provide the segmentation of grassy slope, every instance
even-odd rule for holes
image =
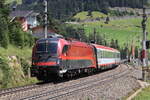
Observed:
[[[143,89],[142,92],[141,92],[132,100],[149,100],[150,98],[150,87]]]
[[[22,4],[22,0],[10,0],[6,0],[6,4],[7,2],[8,4],[14,2],[15,1],[19,4]]]
[[[110,21],[109,24],[105,24],[104,21],[97,22],[93,22],[81,23],[81,26],[75,26],[78,27],[82,27],[84,26],[85,31],[87,35],[92,34],[95,27],[97,32],[97,33],[106,38],[109,43],[111,40],[112,39],[118,40],[120,45],[123,46],[126,44],[132,45],[131,44],[133,40],[134,44],[138,45],[139,46],[141,45],[140,42],[142,39],[142,30],[141,26],[142,16],[141,18],[137,18],[127,19],[118,20]],[[74,18],[78,18],[84,20],[82,19],[86,19],[90,16],[87,16],[87,13],[89,12],[81,12],[77,14],[76,13],[76,17],[75,15]],[[100,17],[105,17],[107,16],[99,12],[92,12],[93,17],[95,18],[99,16]],[[148,19],[147,26],[147,31],[150,32],[150,19]],[[150,39],[150,34],[148,34],[147,38]]]
[[[31,50],[31,48],[27,48],[19,49],[11,45],[7,48],[9,49],[0,48],[0,54],[4,56],[17,56],[21,57],[25,59],[31,59],[32,48]]]
[[[76,19],[84,20],[89,18],[95,18],[93,19],[98,18],[102,18],[106,17],[106,15],[97,11],[93,11],[92,13],[92,17],[91,16],[87,16],[88,14],[88,12],[87,11],[83,11],[83,12],[78,13],[73,17]]]
[[[21,63],[19,58],[21,58],[25,60],[26,62],[31,61],[31,55],[32,49],[30,48],[19,49],[11,45],[7,48],[9,49],[0,48],[0,61],[3,61],[7,64],[0,63],[0,88],[9,88],[13,87],[20,86],[28,84],[31,84],[36,82],[38,81],[34,78],[30,78],[24,75],[23,70],[23,69],[20,63]],[[10,60],[7,58],[12,56],[15,56],[19,59],[15,60]],[[26,64],[25,61],[24,64]]]
[[[97,11],[93,11],[92,13],[92,17],[95,18],[103,18],[108,17],[106,15],[102,13]]]
[[[84,24],[84,28],[87,35],[92,34],[95,27],[97,32],[97,33],[103,35],[101,36],[105,37],[110,43],[111,39],[116,39],[118,40],[120,45],[123,46],[128,43],[130,46],[133,40],[136,45],[140,45],[140,41],[138,41],[142,39],[142,30],[140,26],[141,26],[141,23],[142,19],[140,18],[131,18],[133,19],[128,19],[118,20],[110,21],[109,24],[105,24],[105,23],[101,21],[102,22],[96,22],[82,23],[82,27]],[[147,26],[147,30],[150,31],[150,29],[148,27],[150,27],[150,20],[148,20]],[[150,33],[148,36],[149,40],[150,38]]]

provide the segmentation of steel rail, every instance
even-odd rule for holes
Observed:
[[[112,75],[110,75],[106,76],[101,78],[102,79],[96,79],[81,83],[73,84],[75,85],[67,86],[62,88],[51,90],[50,91],[39,94],[32,96],[27,97],[20,100],[33,100],[38,99],[43,97],[52,95],[52,96],[48,98],[50,99],[56,99],[56,98],[61,96],[64,95],[72,93],[76,91],[87,89],[87,88],[95,86],[95,85],[105,83],[118,78],[122,77],[128,73],[132,71],[126,70],[123,71]],[[61,94],[60,93],[65,91],[69,91],[70,89],[70,92],[68,92]],[[126,68],[129,69],[129,67]],[[85,86],[88,85],[87,87]],[[76,89],[79,88],[81,89]],[[72,92],[71,90],[72,88]],[[90,85],[92,86],[89,86]]]

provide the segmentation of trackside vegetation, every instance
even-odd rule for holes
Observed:
[[[26,70],[25,72],[24,67],[28,67],[27,66],[27,65],[29,66],[28,62],[25,59],[24,62],[21,62],[21,59],[17,58],[19,57],[14,56],[10,56],[8,57],[0,55],[0,88],[8,88],[20,86],[33,83],[37,82],[37,80],[33,78],[27,77]],[[25,63],[25,66],[24,65]]]
[[[34,42],[34,39],[31,34],[28,33],[23,31],[20,24],[17,22],[13,21],[12,22],[10,17],[9,19],[9,7],[5,1],[6,0],[1,0],[0,3],[0,88],[9,88],[13,87],[20,86],[37,82],[38,81],[34,78],[30,78],[29,75],[29,69],[31,65],[31,48]]]
[[[131,100],[149,100],[150,96],[150,85],[148,88],[142,89],[142,92],[141,92],[134,98]]]

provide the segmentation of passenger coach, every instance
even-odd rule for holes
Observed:
[[[105,69],[114,67],[120,64],[120,59],[121,61],[120,56],[120,52],[118,50],[108,47],[100,45],[95,44],[91,44],[95,47],[95,51],[97,60],[97,65],[98,69]]]

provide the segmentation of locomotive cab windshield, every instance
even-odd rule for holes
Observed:
[[[57,56],[57,53],[58,43],[54,41],[43,41],[45,42],[41,42],[37,43],[36,48],[36,53],[39,54],[48,54],[52,56]]]

